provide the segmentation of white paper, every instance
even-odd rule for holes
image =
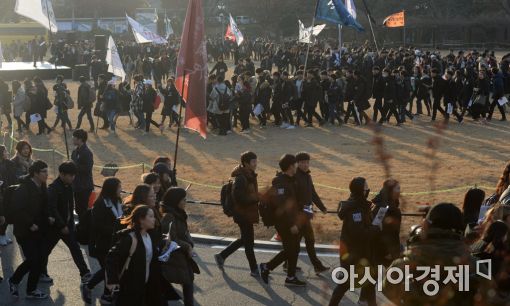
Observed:
[[[172,107],[172,111],[176,113],[177,115],[179,113],[179,109],[177,105],[175,105]]]
[[[468,104],[468,108],[470,108],[471,107],[473,103],[473,99],[470,99]]]
[[[450,116],[453,112],[453,105],[452,103],[448,103],[447,108],[447,112]]]
[[[31,123],[36,123],[43,119],[42,118],[40,114],[36,113],[31,115],[30,114],[30,119]]]
[[[303,210],[305,213],[313,215],[314,214],[312,205],[305,205]]]
[[[161,262],[166,262],[169,260],[171,253],[172,253],[180,248],[180,247],[175,241],[171,241],[168,247],[163,254],[158,257],[158,260]]]
[[[480,209],[478,219],[478,224],[479,224],[485,219],[485,215],[488,210],[491,206],[487,205],[484,205],[480,207]]]
[[[253,111],[253,112],[255,116],[259,116],[263,112],[264,108],[261,103],[260,105],[260,103],[256,105]]]
[[[15,12],[18,14],[33,20],[40,24],[47,29],[54,33],[56,33],[58,30],[57,24],[52,5],[51,0],[16,0]]]
[[[388,206],[384,207],[380,207],[374,219],[373,220],[372,225],[381,227],[382,229],[382,222],[385,216],[388,209]]]
[[[506,104],[507,102],[508,104],[508,100],[504,95],[502,98],[498,99],[498,102],[500,106],[502,106]]]

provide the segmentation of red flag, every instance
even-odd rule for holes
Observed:
[[[228,24],[227,29],[225,36],[225,40],[234,41],[236,41],[236,38],[234,34],[231,29],[230,24],[229,26]]]
[[[206,138],[206,122],[207,118],[206,109],[206,91],[208,70],[204,24],[204,19],[202,7],[202,0],[190,0],[188,5],[187,12],[182,35],[180,48],[177,62],[176,81],[176,87],[186,103],[186,107],[184,123],[184,127],[199,132],[202,137]],[[182,86],[184,80],[184,92]],[[185,80],[182,79],[185,74]]]

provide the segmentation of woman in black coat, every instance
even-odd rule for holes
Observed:
[[[399,206],[400,190],[400,186],[399,182],[393,179],[389,179],[384,182],[383,187],[379,193],[372,201],[375,206],[372,210],[373,217],[375,217],[381,208],[388,207],[384,217],[382,220],[381,231],[375,233],[373,245],[376,245],[373,256],[377,264],[381,264],[387,267],[391,264],[392,261],[400,256],[401,247],[400,240],[400,231],[402,216]]]
[[[12,125],[12,120],[10,114],[12,113],[12,109],[11,102],[12,98],[10,94],[9,93],[9,87],[7,83],[2,79],[0,77],[0,113],[4,115],[6,118],[8,122],[8,126],[11,127]]]
[[[194,244],[188,229],[187,218],[188,216],[185,210],[186,202],[186,192],[183,188],[173,187],[166,191],[163,200],[163,204],[161,210],[163,217],[161,221],[161,225],[163,233],[169,233],[169,240],[174,241],[180,246],[180,249],[171,254],[169,261],[163,265],[163,274],[167,281],[171,283],[181,284],[183,287],[184,305],[189,306],[194,305],[193,292],[194,271],[198,273],[196,263],[192,260]]]
[[[101,268],[100,270],[96,272],[87,284],[82,285],[83,298],[85,303],[90,303],[91,296],[91,292],[97,284],[104,280],[105,271],[106,257],[113,243],[113,234],[121,229],[120,219],[123,215],[122,202],[120,197],[122,188],[120,180],[112,177],[105,180],[103,184],[101,192],[94,204],[91,214],[91,235],[89,243],[89,255],[97,259]],[[109,290],[105,287],[103,295],[101,298],[102,301],[112,301],[112,297]]]
[[[143,104],[143,111],[145,114],[145,133],[149,132],[151,123],[158,128],[161,126],[153,120],[152,117],[154,110],[154,103],[157,97],[157,92],[152,86],[152,80],[144,80],[145,90],[142,96]]]
[[[177,126],[178,116],[173,110],[173,107],[179,104],[180,97],[178,92],[175,86],[175,81],[173,77],[167,78],[167,86],[164,88],[160,86],[159,91],[163,94],[164,98],[164,103],[161,114],[162,118],[160,125],[160,129],[164,127],[164,123],[167,116],[169,117],[169,129],[174,122]]]
[[[36,89],[35,96],[35,100],[32,101],[32,106],[31,106],[33,113],[37,113],[41,115],[41,119],[38,123],[38,128],[39,130],[38,135],[44,134],[45,130],[48,135],[52,130],[45,121],[47,117],[47,111],[52,108],[52,104],[48,97],[48,91],[41,79],[38,77],[34,77],[33,81]]]
[[[114,291],[118,289],[115,304],[125,306],[162,305],[158,274],[159,266],[158,260],[159,252],[158,245],[152,238],[148,231],[153,230],[155,225],[155,217],[153,209],[145,205],[139,205],[125,218],[121,220],[122,224],[127,225],[128,229],[121,231],[117,233],[118,241],[111,249],[106,258],[106,280],[108,289]]]

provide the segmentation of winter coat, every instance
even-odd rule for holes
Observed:
[[[221,84],[216,84],[213,88],[210,94],[210,98],[211,100],[209,105],[207,109],[208,112],[219,115],[228,113],[230,112],[229,108],[223,111],[219,108],[220,93],[223,94],[226,90],[226,95],[227,95],[232,98],[232,93],[230,89],[224,84],[226,83],[219,83]]]
[[[390,265],[392,261],[400,256],[401,247],[400,240],[400,231],[402,219],[401,211],[397,204],[389,200],[388,192],[383,188],[380,192],[372,201],[375,206],[372,210],[372,216],[374,219],[379,210],[384,207],[388,206],[388,209],[382,221],[381,231],[375,233],[373,242],[374,248],[373,257],[376,263],[386,266]],[[385,258],[389,256],[391,258]]]
[[[231,177],[234,178],[233,190],[234,208],[234,221],[240,224],[245,222],[251,224],[255,224],[259,222],[258,206],[259,200],[257,178],[257,174],[243,166],[238,166],[231,172]]]
[[[0,197],[1,195],[1,191],[10,186],[13,185],[17,184],[18,180],[18,179],[16,175],[16,164],[12,161],[8,159],[3,159],[5,160],[0,160],[0,179],[3,183],[0,187]]]
[[[74,199],[72,185],[65,185],[63,181],[59,177],[52,182],[48,187],[48,215],[55,219],[54,227],[60,230],[61,229],[67,226],[70,222],[74,222],[74,217],[73,213],[74,209]]]
[[[89,253],[91,257],[100,259],[105,258],[113,243],[113,234],[121,229],[120,220],[116,218],[111,209],[107,205],[105,199],[99,197],[94,204],[92,209],[91,228],[91,235],[89,245]]]
[[[276,205],[276,209],[275,224],[283,229],[289,229],[295,225],[298,226],[306,221],[303,210],[300,210],[297,198],[298,194],[297,189],[298,188],[295,177],[291,177],[280,171],[272,181],[272,188],[275,192],[274,205]]]
[[[47,116],[47,111],[52,108],[52,105],[48,97],[48,90],[42,85],[43,84],[35,86],[37,87],[37,91],[34,98],[31,102],[31,110],[34,114],[36,113],[40,114],[42,118],[46,118]]]
[[[106,257],[106,278],[105,282],[109,284],[119,284],[119,291],[117,295],[116,305],[130,306],[153,305],[161,305],[161,299],[162,295],[159,289],[159,271],[160,267],[158,261],[159,251],[156,244],[152,239],[152,258],[149,267],[149,277],[146,283],[146,249],[142,237],[139,232],[129,229],[116,233],[117,242],[111,249]],[[120,278],[122,269],[128,257],[133,240],[130,233],[133,232],[137,240],[136,249],[132,256],[128,267]]]
[[[355,91],[354,102],[357,108],[364,111],[370,108],[370,105],[368,101],[368,97],[370,97],[370,90],[368,90],[366,81],[361,77],[360,77],[356,80],[354,80],[354,89]]]
[[[84,82],[79,86],[78,91],[78,102],[77,100],[78,105],[78,109],[89,108],[93,107],[92,106],[90,94],[91,92],[91,87],[88,83]]]
[[[24,109],[25,101],[27,97],[23,89],[19,88],[16,94],[14,95],[12,105],[13,103],[13,111],[14,117],[21,117],[22,115],[25,111]]]
[[[8,83],[2,82],[4,83],[0,83],[0,110],[2,114],[11,114],[12,110],[11,109],[11,102],[12,98],[9,94],[9,88],[7,84]]]
[[[72,161],[77,165],[78,170],[77,174],[73,183],[74,191],[88,191],[93,190],[94,186],[92,171],[94,162],[93,159],[93,154],[86,144],[84,144],[73,151],[71,157]]]
[[[384,81],[381,75],[379,74],[373,76],[372,85],[372,97],[376,99],[382,99],[384,96]]]
[[[19,179],[29,173],[29,167],[33,164],[33,160],[30,158],[26,159],[17,153],[16,154],[11,160],[15,164],[16,170],[16,177]]]
[[[162,110],[161,115],[166,116],[171,116],[173,112],[172,108],[180,103],[180,98],[179,93],[175,87],[176,86],[172,86],[170,87],[160,87],[159,91],[163,94],[164,98],[164,102]]]
[[[318,195],[316,191],[309,171],[305,172],[298,168],[295,175],[295,178],[297,186],[297,198],[299,209],[302,210],[307,206],[315,204],[322,212],[327,210],[322,201]]]

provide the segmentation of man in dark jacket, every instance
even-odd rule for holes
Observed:
[[[145,133],[148,133],[150,129],[150,124],[154,124],[159,130],[160,128],[159,124],[152,119],[152,117],[154,110],[154,103],[157,96],[157,91],[153,88],[151,80],[144,80],[145,90],[142,96],[143,104],[143,111],[145,114]]]
[[[322,92],[322,88],[319,83],[315,80],[314,75],[310,69],[306,74],[306,79],[303,83],[302,88],[301,95],[304,101],[304,105],[306,117],[307,122],[306,127],[313,127],[312,120],[314,116],[318,120],[320,125],[324,125],[324,120],[316,111],[317,104],[321,98]]]
[[[381,75],[379,66],[374,66],[372,72],[373,75],[372,80],[372,96],[375,100],[373,108],[373,121],[377,123],[378,113],[381,113],[382,117],[384,114],[383,109],[384,87],[384,81]]]
[[[383,72],[384,96],[383,94],[384,102],[384,106],[381,118],[379,121],[379,124],[382,124],[385,120],[389,122],[392,114],[397,120],[397,125],[401,125],[400,117],[397,110],[396,101],[396,86],[394,77],[390,75],[390,70],[384,67]]]
[[[283,250],[274,257],[269,262],[260,264],[260,273],[264,282],[268,285],[270,271],[273,270],[285,261],[288,263],[285,284],[291,286],[304,286],[307,284],[300,280],[295,276],[297,260],[299,255],[301,235],[300,234],[300,227],[305,223],[304,218],[306,218],[303,211],[299,209],[297,198],[297,187],[295,179],[296,167],[296,159],[294,155],[286,154],[279,160],[279,165],[282,172],[278,173],[272,182],[271,192],[275,192],[272,196],[271,205],[274,205],[275,219],[275,227],[282,240]]]
[[[310,161],[310,155],[305,152],[299,152],[296,155],[297,166],[298,165],[295,177],[297,188],[297,200],[299,208],[304,211],[307,217],[301,229],[301,232],[305,240],[306,249],[311,263],[314,267],[315,272],[318,274],[328,270],[329,268],[323,265],[323,263],[317,257],[315,249],[315,241],[313,228],[311,224],[311,220],[314,214],[313,209],[314,202],[320,210],[325,214],[327,213],[327,209],[322,202],[315,189],[309,169]]]
[[[371,244],[367,242],[372,240],[375,229],[372,223],[370,208],[371,204],[367,199],[370,192],[365,178],[357,177],[352,180],[349,186],[351,194],[348,200],[340,203],[338,214],[339,218],[343,221],[340,240],[341,267],[349,271],[350,266],[360,267],[369,265],[371,258]],[[371,306],[376,306],[375,285],[370,283],[361,288],[360,301],[366,302]],[[349,282],[345,282],[336,286],[329,304],[331,306],[339,304],[346,291],[353,288],[349,288]]]
[[[505,92],[505,84],[504,79],[502,74],[497,67],[492,67],[493,81],[493,100],[490,106],[488,115],[487,120],[491,121],[496,105],[501,114],[501,118],[500,121],[506,121],[506,116],[504,104],[500,105],[498,101],[504,96]]]
[[[40,160],[36,160],[29,168],[29,175],[22,178],[20,186],[14,192],[12,196],[13,218],[14,235],[23,252],[25,259],[22,264],[18,266],[14,273],[8,280],[10,293],[14,297],[19,297],[19,291],[18,287],[24,276],[28,273],[28,278],[26,290],[28,299],[45,299],[49,296],[36,288],[42,271],[43,261],[47,255],[46,251],[47,249],[45,239],[48,224],[47,207],[47,192],[46,183],[48,176],[48,168],[47,164]]]
[[[94,111],[94,115],[99,116],[103,119],[103,126],[99,128],[102,129],[107,129],[109,128],[109,124],[108,119],[106,115],[106,113],[101,111],[101,104],[104,103],[103,99],[103,95],[107,88],[107,82],[104,75],[100,74],[98,77],[98,85],[94,87],[97,88],[97,101],[96,106]]]
[[[254,233],[253,224],[259,223],[258,207],[259,197],[258,192],[257,175],[255,172],[257,165],[257,157],[255,153],[251,152],[244,152],[241,156],[241,164],[234,169],[231,176],[234,180],[232,188],[232,196],[234,204],[234,222],[240,227],[241,238],[234,241],[220,253],[215,255],[216,262],[221,270],[223,270],[224,260],[242,246],[244,246],[247,259],[249,263],[252,276],[257,277],[259,272],[254,252]]]
[[[71,161],[63,162],[59,167],[59,176],[48,188],[48,212],[49,220],[51,225],[46,238],[48,243],[48,249],[47,254],[50,255],[53,249],[60,240],[64,242],[71,253],[74,262],[79,270],[82,282],[83,283],[87,282],[91,276],[90,271],[84,259],[79,245],[75,236],[73,211],[74,211],[73,189],[72,185],[78,170],[77,166]],[[43,272],[47,272],[48,257],[46,257],[43,263]]]
[[[75,207],[79,220],[86,211],[88,207],[89,198],[94,188],[92,170],[94,162],[93,159],[93,154],[87,145],[88,135],[86,131],[81,129],[73,131],[73,143],[76,147],[71,156],[72,161],[77,165],[77,174],[73,182],[75,203]]]
[[[431,68],[432,88],[433,104],[432,119],[430,120],[434,121],[436,120],[437,112],[438,111],[447,119],[447,114],[441,105],[441,100],[444,94],[445,88],[445,80],[441,76],[438,69],[434,68],[432,70]]]
[[[460,124],[463,120],[463,117],[458,113],[457,108],[457,104],[458,94],[457,87],[453,79],[453,71],[447,70],[445,74],[444,93],[444,104],[446,113],[446,117],[448,120],[452,113],[457,119]]]
[[[222,56],[221,55],[218,59],[218,61],[209,73],[209,75],[216,73],[216,76],[222,76],[224,80],[225,79],[225,75],[228,70],[228,68],[224,61]]]
[[[92,92],[91,86],[86,82],[86,78],[84,76],[80,76],[80,85],[78,89],[78,109],[80,109],[80,112],[78,116],[78,121],[75,129],[80,129],[82,120],[84,115],[86,115],[89,122],[90,128],[90,132],[94,132],[95,128],[94,127],[94,123],[92,115],[93,97],[90,96]]]

